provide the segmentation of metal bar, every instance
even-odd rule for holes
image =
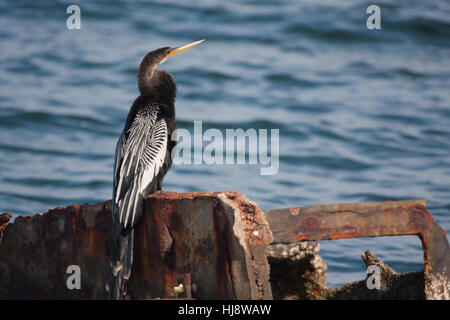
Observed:
[[[315,241],[362,237],[395,236],[406,235],[416,235],[420,238],[424,252],[425,291],[427,299],[450,299],[450,251],[446,233],[432,217],[427,209],[425,200],[412,200],[408,201],[369,202],[365,203],[321,205],[297,208],[266,210],[265,215],[273,234],[273,243],[291,243],[304,240]]]

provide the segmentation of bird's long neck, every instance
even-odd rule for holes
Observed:
[[[141,63],[139,69],[137,77],[138,79],[138,87],[141,94],[142,95],[151,91],[155,81],[154,80],[156,65],[150,61],[149,62],[146,56]]]
[[[173,105],[175,100],[176,94],[176,87],[175,83],[170,74],[163,70],[157,69],[156,66],[149,65],[145,66],[143,61],[140,67],[138,74],[138,87],[141,95],[151,95],[157,100]]]

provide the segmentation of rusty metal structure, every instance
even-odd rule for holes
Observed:
[[[348,204],[340,204],[324,205],[264,211],[273,234],[273,243],[293,243],[298,241],[307,240],[315,241],[362,237],[399,236],[404,235],[417,235],[421,241],[424,254],[425,295],[427,299],[450,299],[450,251],[446,233],[432,217],[427,209],[425,200],[409,200],[411,201],[375,202]]]
[[[297,244],[302,241],[312,241],[364,237],[415,235],[420,238],[424,252],[424,287],[426,299],[450,299],[450,251],[446,233],[432,217],[427,208],[425,200],[323,205],[262,211],[256,204],[237,192],[198,192],[186,193],[158,192],[148,196],[145,203],[145,213],[136,233],[135,246],[135,265],[130,285],[131,299],[162,298],[229,299],[272,299],[272,294],[266,248],[270,245]],[[110,257],[105,245],[111,226],[111,201],[93,205],[74,205],[52,209],[45,213],[18,216],[10,223],[11,213],[0,214],[0,299],[103,299],[106,271],[109,265]],[[72,264],[80,265],[82,271],[83,291],[67,290],[65,269]]]

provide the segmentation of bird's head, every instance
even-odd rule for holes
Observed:
[[[138,84],[141,94],[147,93],[152,91],[155,87],[160,85],[162,80],[164,80],[160,78],[166,78],[171,76],[162,70],[157,70],[156,68],[170,57],[171,57],[183,51],[193,47],[201,43],[205,39],[197,41],[176,48],[166,47],[160,48],[150,52],[144,57],[140,65],[138,73]]]

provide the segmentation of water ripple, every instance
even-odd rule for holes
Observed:
[[[382,30],[371,31],[366,28],[366,4],[356,0],[348,1],[207,1],[187,2],[182,0],[81,2],[82,30],[67,30],[65,24],[67,1],[47,1],[0,1],[0,211],[29,214],[59,205],[100,201],[110,198],[114,149],[130,106],[137,94],[136,73],[141,57],[150,49],[207,38],[204,44],[166,61],[163,67],[174,75],[178,85],[177,126],[193,131],[193,120],[203,120],[203,129],[280,129],[280,154],[279,173],[273,176],[260,176],[258,166],[240,166],[174,165],[165,179],[165,188],[174,191],[212,190],[239,190],[265,208],[288,207],[336,202],[376,201],[422,198],[429,200],[430,213],[450,233],[450,69],[450,8],[447,1],[386,1],[382,2]],[[420,244],[406,238],[392,244],[392,240],[328,242],[322,250],[329,267],[329,286],[364,277],[359,254],[369,248],[402,270],[422,269]]]

